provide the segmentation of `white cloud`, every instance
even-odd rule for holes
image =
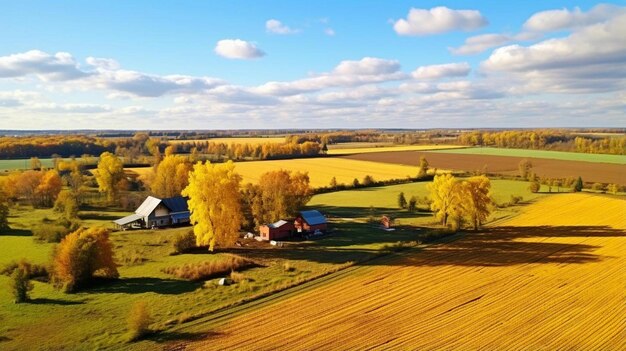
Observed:
[[[59,52],[53,55],[37,50],[32,50],[27,52],[0,57],[0,78],[24,77],[33,74],[45,81],[65,81],[72,80],[88,76],[90,73],[82,71],[75,60],[69,53]]]
[[[422,66],[418,68],[414,71],[412,73],[413,78],[418,79],[438,79],[448,77],[458,77],[467,76],[471,70],[470,65],[466,62],[462,62],[458,63],[453,63],[436,65]]]
[[[458,30],[468,31],[480,28],[488,24],[486,18],[482,16],[480,12],[476,10],[455,10],[440,6],[429,10],[425,9],[421,9],[411,8],[406,19],[400,19],[395,22],[393,27],[397,34],[402,35],[427,35],[436,34]]]
[[[335,36],[336,33],[335,33],[334,29],[330,28],[326,28],[325,30],[324,28],[324,33],[329,36]]]
[[[263,94],[282,96],[294,95],[306,92],[311,92],[333,87],[348,86],[355,86],[374,83],[406,79],[407,75],[400,71],[400,66],[399,61],[368,57],[357,61],[347,60],[339,63],[332,72],[326,73],[303,79],[287,82],[268,82],[258,87],[254,88],[254,91]]]
[[[564,38],[549,39],[527,47],[518,45],[512,45],[496,49],[487,60],[482,63],[482,68],[487,72],[505,72],[509,74],[514,74],[525,81],[528,88],[535,91],[572,92],[599,92],[626,89],[626,41],[623,36],[626,31],[626,13],[603,23],[596,24],[576,30],[570,35]]]
[[[523,26],[525,30],[535,32],[548,32],[582,27],[591,25],[606,21],[606,20],[622,14],[626,12],[626,8],[607,4],[600,4],[585,12],[581,11],[577,6],[572,10],[565,9],[542,11],[533,15],[525,22]]]
[[[509,43],[512,39],[512,37],[508,35],[502,34],[483,34],[481,35],[473,36],[466,39],[463,45],[457,48],[449,48],[449,51],[456,55],[468,55],[477,54],[485,51],[491,48]]]
[[[243,40],[237,39],[225,39],[217,42],[215,49],[214,49],[217,54],[223,57],[231,59],[252,59],[259,58],[265,56],[265,53],[254,44]]]
[[[88,57],[85,61],[90,65],[99,68],[109,70],[116,70],[120,68],[120,64],[115,60],[106,58],[102,58]]]
[[[41,95],[37,92],[17,90],[13,91],[0,91],[0,108],[10,108],[22,106],[30,102],[35,101],[40,98]]]
[[[266,31],[270,33],[286,35],[287,34],[295,34],[299,32],[299,30],[295,29],[293,29],[285,25],[280,21],[275,19],[271,19],[267,21],[266,20],[265,28],[266,26]]]

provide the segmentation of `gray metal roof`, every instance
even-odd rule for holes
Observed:
[[[278,228],[288,223],[288,222],[284,220],[280,220],[276,222],[268,225],[268,227],[273,228]]]
[[[310,210],[308,211],[304,211],[300,212],[301,215],[304,221],[310,225],[314,225],[323,224],[327,223],[325,218],[319,211],[315,210]]]
[[[122,226],[122,225],[126,225],[139,220],[143,217],[137,214],[133,214],[114,221],[112,221],[116,224]]]
[[[141,217],[146,217],[150,215],[156,208],[161,202],[163,200],[150,196],[148,196],[135,212],[137,214],[143,216]]]

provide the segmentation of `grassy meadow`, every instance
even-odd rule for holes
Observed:
[[[626,164],[626,155],[593,154],[583,153],[539,150],[519,149],[498,148],[484,147],[474,147],[470,148],[464,148],[441,150],[435,150],[430,152],[457,154],[482,155],[498,156],[521,157],[539,158],[560,160],[569,161],[578,161],[599,163]]]
[[[465,148],[465,146],[451,145],[392,145],[384,144],[378,145],[370,143],[346,143],[349,144],[356,144],[351,147],[347,147],[347,145],[341,144],[338,146],[333,145],[329,146],[328,155],[343,155],[378,152],[403,151],[418,151],[437,150],[441,150]]]
[[[10,160],[0,160],[0,172],[13,170],[26,169],[26,170],[31,169],[30,159],[14,159]],[[40,158],[41,163],[43,168],[49,168],[53,167],[53,160],[50,158]]]

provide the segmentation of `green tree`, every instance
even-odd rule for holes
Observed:
[[[398,196],[398,204],[399,208],[404,209],[407,207],[407,201],[403,192],[400,192]]]
[[[64,218],[71,221],[77,219],[78,219],[78,202],[74,193],[70,191],[66,190],[60,193],[55,202],[54,210],[62,213]]]
[[[108,152],[104,152],[100,157],[95,175],[95,177],[99,187],[99,191],[106,194],[108,203],[113,203],[117,197],[119,190],[118,185],[124,177],[124,170],[122,161],[116,156]]]
[[[533,193],[536,193],[540,191],[541,183],[540,185],[539,181],[535,180],[536,181],[532,181],[529,186],[529,190]]]
[[[583,181],[581,177],[579,176],[574,184],[574,190],[575,192],[579,192],[582,191],[583,187]]]
[[[9,287],[14,297],[14,303],[21,303],[25,302],[29,300],[29,293],[33,288],[33,284],[30,282],[27,270],[23,266],[19,265],[13,271],[9,285]]]
[[[188,202],[191,213],[191,221],[194,227],[197,245],[208,245],[210,252],[214,250],[215,245],[226,246],[232,245],[238,237],[242,221],[242,214],[240,186],[241,176],[234,171],[235,166],[231,160],[223,164],[199,163],[195,164],[192,171],[189,175],[189,185],[182,191],[182,195],[189,198]]]
[[[8,221],[9,213],[9,209],[8,202],[6,198],[0,188],[0,231],[2,231],[10,229]]]

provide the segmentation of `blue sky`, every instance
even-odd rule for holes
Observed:
[[[66,1],[0,1],[0,129],[28,129],[89,128],[106,129],[341,128],[384,127],[426,128],[441,127],[493,127],[626,126],[626,41],[622,39],[626,23],[626,8],[623,1],[611,3],[556,1],[529,2],[471,1],[330,1],[310,2],[288,1],[112,1],[108,2]]]

